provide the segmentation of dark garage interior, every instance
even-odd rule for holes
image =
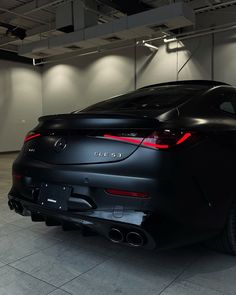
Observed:
[[[236,192],[234,187],[236,109],[236,0],[230,0],[50,0],[0,0],[0,295],[101,295],[106,294],[137,295],[236,295]]]

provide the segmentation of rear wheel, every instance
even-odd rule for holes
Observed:
[[[235,201],[232,206],[230,210],[226,225],[221,234],[214,239],[208,242],[208,246],[213,249],[218,251],[236,256],[236,201]]]

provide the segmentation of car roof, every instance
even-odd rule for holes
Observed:
[[[205,86],[211,88],[218,86],[232,86],[229,84],[224,82],[209,80],[184,80],[180,81],[174,81],[161,83],[145,86],[139,89],[144,89],[153,88],[161,86],[169,86],[167,85],[174,86],[185,86],[183,85],[189,86],[187,85],[196,86]]]

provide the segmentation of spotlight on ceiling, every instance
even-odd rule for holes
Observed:
[[[169,43],[177,41],[177,38],[175,37],[171,37],[173,38],[166,38],[164,39],[164,43]]]
[[[143,45],[144,46],[152,50],[153,51],[157,51],[160,49],[158,47],[153,45],[146,42],[144,42]]]
[[[158,47],[151,44],[144,40],[142,41],[137,41],[136,45],[139,46],[143,46],[148,48],[152,51],[155,52],[153,51],[157,51],[160,49]]]

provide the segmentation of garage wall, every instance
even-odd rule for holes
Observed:
[[[170,43],[160,47],[156,55],[147,64],[147,58],[144,58],[142,50],[139,50],[138,63],[138,70],[146,63],[145,70],[138,71],[138,87],[150,84],[169,81],[182,80],[196,79],[211,80],[213,76],[212,69],[212,64],[213,60],[212,55],[212,35],[199,38]],[[222,56],[225,54],[222,51]]]
[[[19,150],[22,145],[23,139],[25,135],[36,123],[38,117],[42,115],[42,93],[41,72],[41,68],[35,68],[30,65],[0,60],[0,152],[13,151]]]
[[[160,45],[158,53],[151,53],[148,48],[138,47],[135,52],[134,48],[116,51],[112,51],[105,55],[97,54],[84,57],[79,57],[70,61],[59,64],[51,64],[44,66],[43,75],[43,113],[47,114],[63,112],[69,112],[75,109],[80,109],[109,97],[123,93],[149,84],[153,84],[167,81],[191,79],[213,79],[230,83],[236,86],[236,61],[235,57],[236,47],[236,31],[223,32],[198,38],[186,40],[182,42],[174,42],[167,45]]]
[[[216,80],[218,80],[229,83],[235,86],[236,86],[236,30],[226,33],[222,33],[216,34],[215,39],[214,70],[214,76]]]
[[[83,108],[96,102],[134,89],[134,62],[133,58],[134,54],[134,49],[127,49],[129,50],[118,51],[114,51],[106,55],[92,55],[84,57],[80,57],[72,60],[67,63],[44,66],[43,79],[43,113],[48,114],[64,112],[70,112],[74,110]]]
[[[157,54],[150,58],[150,62],[147,62],[148,58],[144,56],[143,49],[139,49],[138,62],[138,70],[141,66],[145,69],[138,72],[138,87],[154,83],[176,80],[203,79],[211,80],[211,79],[228,83],[236,86],[236,60],[235,56],[236,48],[236,30],[201,37],[177,42],[170,43],[164,46],[161,46]]]
[[[46,65],[43,69],[29,65],[5,61],[0,61],[0,152],[19,150],[26,132],[32,128],[37,122],[37,118],[43,114],[63,113],[83,108],[98,101],[150,84],[179,79],[214,79],[230,83],[236,86],[236,61],[235,57],[236,47],[236,30],[194,39],[190,39],[183,42],[175,42],[168,45],[160,46],[158,53],[152,53],[146,48],[139,47],[135,50],[134,48],[112,51],[106,54],[98,54],[74,59],[63,63]]]

